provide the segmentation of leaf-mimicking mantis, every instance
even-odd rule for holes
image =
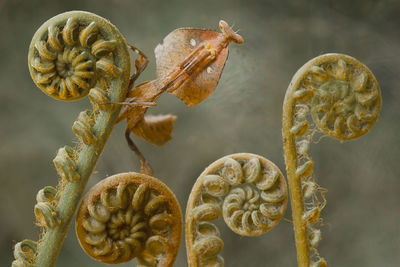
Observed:
[[[209,97],[216,88],[228,55],[228,46],[230,42],[243,43],[243,38],[233,30],[225,21],[221,20],[219,26],[221,33],[211,30],[184,28],[177,29],[166,36],[162,43],[157,46],[155,50],[157,73],[157,79],[142,83],[137,86],[133,87],[135,81],[148,65],[148,58],[137,48],[130,46],[133,51],[138,54],[139,58],[135,60],[135,72],[131,77],[126,102],[113,103],[124,105],[124,108],[117,119],[117,123],[127,119],[125,137],[131,150],[136,154],[141,163],[141,173],[152,175],[152,169],[140,151],[129,136],[132,133],[155,145],[161,146],[171,139],[171,134],[176,116],[172,115],[145,115],[148,108],[155,105],[158,98],[166,91],[182,100],[189,107],[195,106]]]

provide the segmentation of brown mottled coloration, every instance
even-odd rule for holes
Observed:
[[[219,26],[222,33],[209,30],[185,28],[175,30],[168,35],[161,44],[156,47],[155,51],[157,67],[157,80],[142,83],[128,93],[126,102],[118,103],[125,105],[125,109],[121,112],[117,122],[127,119],[126,138],[130,147],[138,157],[141,162],[141,172],[152,175],[152,169],[138,149],[130,138],[131,132],[149,142],[156,145],[161,146],[171,139],[171,134],[176,116],[170,115],[144,116],[148,108],[154,106],[159,97],[166,91],[178,97],[189,107],[195,106],[209,97],[216,88],[228,55],[228,46],[230,42],[243,43],[243,38],[232,30],[226,22],[221,20]],[[131,87],[142,71],[146,68],[148,61],[144,54],[135,48],[130,48],[141,56],[135,62],[136,72],[131,78]]]

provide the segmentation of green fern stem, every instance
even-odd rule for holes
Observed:
[[[35,206],[35,214],[39,225],[43,227],[44,233],[43,238],[37,242],[25,240],[16,245],[14,253],[16,259],[13,263],[12,267],[27,266],[34,266],[41,267],[54,266],[72,219],[85,189],[87,183],[114,125],[115,120],[120,110],[120,106],[108,104],[106,102],[119,102],[125,99],[129,82],[130,68],[130,60],[126,41],[114,25],[102,18],[91,13],[79,11],[72,11],[55,16],[43,24],[34,35],[30,48],[28,59],[31,75],[36,85],[46,94],[58,100],[69,101],[80,99],[88,95],[94,109],[81,112],[72,127],[79,140],[79,144],[75,148],[67,147],[61,148],[53,162],[61,178],[57,189],[48,186],[38,192],[37,198],[38,202]]]

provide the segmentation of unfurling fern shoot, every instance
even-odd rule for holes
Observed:
[[[223,243],[218,228],[211,222],[222,217],[230,229],[241,236],[259,236],[269,231],[278,224],[286,211],[287,201],[287,186],[284,178],[277,166],[264,157],[248,153],[239,153],[226,156],[216,161],[207,167],[197,180],[192,190],[187,204],[185,224],[186,244],[188,263],[190,267],[215,266],[224,266],[224,259],[219,255],[223,247]]]
[[[43,237],[37,242],[25,240],[15,246],[15,260],[12,266],[54,266],[71,221],[89,178],[111,132],[115,120],[120,111],[120,105],[101,105],[105,102],[118,102],[124,100],[128,90],[130,70],[130,59],[126,42],[118,29],[107,20],[89,12],[77,11],[71,11],[55,16],[46,22],[38,29],[33,38],[29,49],[28,62],[31,76],[36,85],[47,95],[57,100],[70,101],[81,99],[88,96],[93,107],[80,113],[72,128],[79,141],[75,147],[65,146],[59,149],[53,161],[60,179],[57,188],[46,186],[37,193],[37,203],[34,210],[38,225],[42,227]]]
[[[309,147],[315,133],[319,131],[340,141],[353,140],[367,133],[372,127],[378,118],[381,107],[381,96],[379,86],[374,76],[367,67],[352,57],[340,54],[326,54],[313,59],[300,68],[293,78],[287,90],[283,107],[283,140],[287,174],[292,208],[292,212],[296,243],[298,267],[320,266],[327,266],[326,262],[319,254],[316,248],[321,238],[321,232],[318,228],[321,221],[320,216],[321,211],[325,205],[324,193],[313,178],[313,161],[308,154]]]
[[[97,261],[109,264],[116,264],[126,262],[134,258],[143,266],[151,266],[168,267],[173,266],[180,244],[182,228],[182,217],[180,207],[175,196],[165,184],[153,177],[142,174],[132,172],[114,175],[103,180],[91,188],[83,200],[76,218],[76,231],[80,244],[87,254]]]

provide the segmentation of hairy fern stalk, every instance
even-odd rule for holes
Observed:
[[[36,85],[46,94],[58,100],[69,101],[75,100],[88,96],[92,104],[92,109],[81,112],[73,125],[73,130],[80,142],[74,147],[66,146],[59,149],[57,155],[53,161],[60,178],[57,188],[47,186],[38,192],[36,205],[34,209],[38,224],[43,228],[43,237],[37,242],[26,239],[15,246],[13,267],[32,266],[42,267],[54,265],[75,211],[82,196],[86,185],[113,127],[114,122],[120,110],[120,105],[104,105],[101,103],[124,101],[128,86],[130,71],[130,58],[125,40],[116,28],[108,21],[91,13],[79,11],[74,11],[61,14],[49,20],[40,27],[33,37],[29,51],[28,59],[31,76]]]
[[[313,141],[313,136],[318,132],[336,139],[340,141],[353,140],[367,133],[372,127],[378,118],[381,106],[380,88],[374,76],[368,68],[352,57],[340,54],[326,54],[313,59],[306,63],[294,76],[287,90],[283,107],[283,118],[282,125],[283,141],[287,175],[292,208],[292,213],[296,243],[298,264],[299,267],[318,267],[327,266],[326,262],[318,253],[317,246],[321,238],[321,232],[318,228],[321,224],[320,214],[326,203],[323,189],[318,185],[313,176],[313,168],[314,162],[308,154],[310,146]]]

